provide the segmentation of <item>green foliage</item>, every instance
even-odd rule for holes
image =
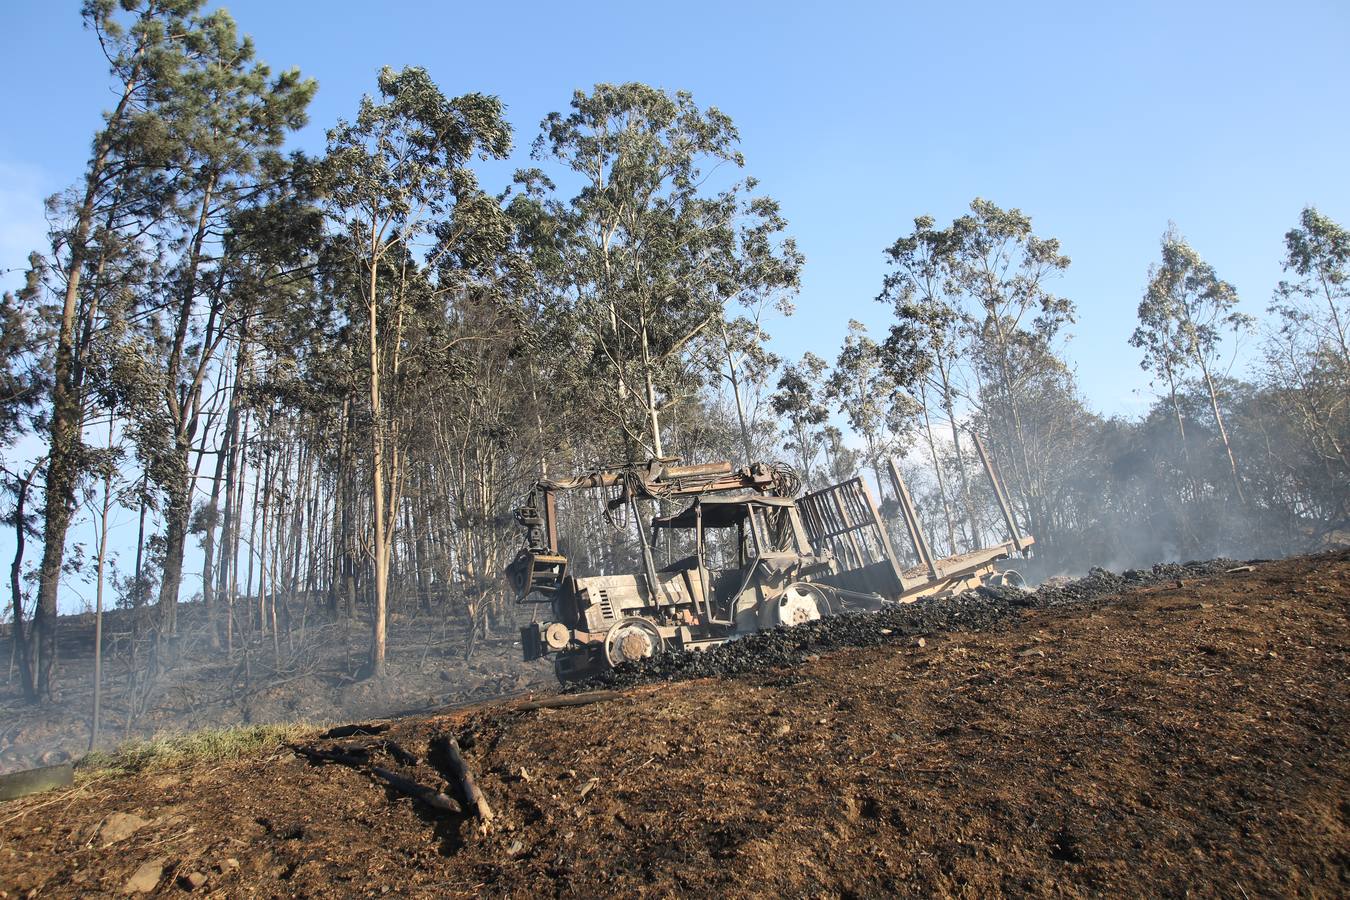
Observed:
[[[825,402],[828,364],[814,353],[806,352],[798,362],[786,365],[782,368],[776,389],[770,400],[771,408],[777,415],[786,419],[789,433],[787,447],[794,452],[803,483],[811,484],[814,461],[821,448],[822,438],[820,428],[829,418],[829,409]]]
[[[1167,368],[1184,369],[1190,363],[1203,366],[1213,362],[1225,330],[1237,331],[1250,324],[1250,317],[1235,311],[1238,300],[1236,289],[1229,283],[1218,278],[1213,268],[1200,257],[1173,226],[1168,229],[1162,240],[1162,261],[1150,268],[1148,287],[1138,309],[1139,326],[1130,339],[1131,345],[1144,350],[1144,366],[1159,372]]]
[[[502,158],[511,150],[511,130],[503,120],[501,102],[496,97],[473,93],[450,99],[445,97],[422,67],[407,67],[397,72],[387,66],[378,74],[377,85],[383,104],[364,96],[354,122],[342,120],[328,132],[328,149],[318,177],[330,205],[356,231],[352,240],[370,244],[376,257],[391,246],[412,237],[428,218],[444,213],[451,202],[478,194],[477,181],[467,164],[474,156]]]
[[[594,401],[631,447],[652,455],[662,455],[661,412],[698,392],[707,373],[688,353],[697,338],[724,325],[733,330],[739,318],[724,311],[735,302],[750,310],[771,298],[786,312],[786,299],[795,290],[801,259],[792,241],[780,238],[786,224],[772,199],[749,196],[755,187],[754,179],[742,179],[712,195],[702,185],[720,165],[744,166],[736,130],[729,117],[715,108],[700,109],[687,92],[670,93],[641,84],[597,84],[592,93],[575,92],[570,114],[552,113],[544,121],[533,149],[537,159],[558,161],[580,179],[580,190],[568,201],[547,207],[563,224],[565,265],[555,271],[557,290],[573,296],[573,322],[581,331],[587,356],[575,377],[612,388]],[[735,367],[736,345],[731,342],[729,365]]]
[[[274,75],[227,13],[196,0],[90,0],[83,13],[108,58],[114,101],[94,139],[83,183],[52,201],[52,252],[34,262],[27,290],[0,300],[0,447],[25,430],[53,421],[49,509],[77,496],[79,478],[133,462],[90,451],[81,438],[93,412],[110,412],[136,444],[140,495],[150,513],[146,569],[120,591],[137,608],[158,578],[164,607],[176,599],[185,533],[198,533],[208,554],[220,532],[217,572],[246,559],[267,576],[271,613],[326,589],[332,605],[384,607],[383,589],[451,603],[476,633],[511,623],[500,568],[516,547],[511,508],[533,479],[654,455],[757,461],[784,447],[811,487],[846,479],[925,438],[934,480],[915,478],[922,514],[945,519],[948,545],[989,535],[997,515],[969,487],[979,473],[964,442],[972,430],[984,436],[1045,559],[1111,563],[1232,551],[1271,533],[1270,546],[1350,516],[1350,354],[1347,350],[1350,236],[1312,207],[1286,237],[1286,280],[1277,288],[1260,383],[1227,380],[1218,363],[1228,332],[1246,326],[1233,289],[1172,229],[1164,238],[1131,341],[1168,393],[1140,423],[1100,419],[1086,405],[1060,352],[1076,309],[1051,286],[1070,264],[1057,239],[1037,235],[1028,215],[978,198],[945,228],[923,215],[888,248],[880,297],[895,313],[883,344],[854,321],[832,367],[814,352],[785,364],[771,348],[772,317],[792,314],[804,263],[781,209],[746,173],[732,118],[686,94],[637,83],[598,84],[543,120],[530,168],[497,196],[479,184],[479,163],[507,156],[513,136],[500,99],[478,92],[449,98],[421,67],[383,68],[352,119],[334,123],[322,158],[284,154],[316,88],[293,69]],[[559,512],[578,567],[617,572],[634,563],[621,526],[600,502]],[[127,752],[115,766],[132,769],[277,739],[265,732]],[[273,627],[253,601],[236,607],[241,640]],[[1227,499],[1225,467],[1256,499],[1238,516]],[[52,614],[62,559],[43,562]],[[188,502],[207,477],[219,460],[210,503]],[[48,515],[50,543],[64,553],[65,522]],[[1231,449],[1255,462],[1240,476]]]
[[[1288,338],[1301,343],[1304,351],[1312,354],[1338,356],[1340,364],[1350,370],[1350,232],[1311,206],[1300,214],[1300,225],[1286,233],[1285,270],[1300,276],[1298,281],[1280,281],[1269,311],[1279,316],[1281,332]]]
[[[40,316],[39,304],[44,262],[37,253],[31,255],[24,289],[15,294],[7,292],[0,296],[0,449],[9,446],[19,435],[32,430],[37,426],[32,417],[41,411],[41,403],[50,389],[49,351],[50,329]]]
[[[1283,448],[1278,467],[1287,480],[1282,493],[1299,497],[1325,521],[1350,521],[1350,346],[1346,340],[1350,321],[1350,233],[1311,206],[1301,212],[1300,225],[1286,233],[1286,270],[1299,276],[1298,281],[1280,281],[1269,311],[1277,316],[1276,327],[1268,329],[1263,348],[1262,378],[1267,410],[1277,420],[1266,424],[1263,415],[1251,417],[1263,427],[1276,430],[1281,438],[1254,449],[1269,456],[1271,447]]]
[[[885,253],[892,268],[885,277],[878,300],[892,304],[897,320],[892,326],[884,348],[888,372],[900,387],[917,396],[921,393],[935,366],[942,365],[957,352],[962,330],[969,320],[960,308],[961,298],[956,269],[960,246],[954,229],[936,230],[931,216],[916,217],[914,232],[897,240]]]
[[[828,395],[847,418],[850,425],[869,444],[869,457],[879,451],[882,434],[887,424],[888,413],[895,396],[895,382],[885,370],[880,346],[868,336],[865,326],[855,320],[850,320],[847,335],[827,384]]]

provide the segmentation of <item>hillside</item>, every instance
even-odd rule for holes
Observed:
[[[952,631],[878,627],[864,647],[798,641],[793,659],[738,666],[736,676],[645,678],[619,691],[550,701],[589,704],[551,708],[519,699],[329,731],[295,734],[245,756],[139,762],[140,772],[86,771],[73,789],[0,805],[0,889],[49,897],[113,895],[138,885],[158,894],[253,896],[712,894],[871,896],[877,894],[1343,896],[1350,878],[1350,765],[1345,684],[1350,673],[1350,552],[1255,565],[1180,570],[1099,591],[1058,590],[1054,602],[1032,602]],[[474,819],[411,798],[374,774],[376,767],[451,795],[444,739],[455,737],[496,816],[485,833]]]

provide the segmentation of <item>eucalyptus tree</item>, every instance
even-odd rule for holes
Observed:
[[[1278,318],[1264,340],[1264,379],[1287,425],[1299,438],[1301,452],[1290,454],[1308,460],[1304,465],[1288,467],[1294,471],[1307,471],[1305,491],[1326,495],[1328,505],[1350,519],[1350,408],[1350,351],[1346,332],[1350,325],[1350,232],[1311,206],[1301,212],[1299,225],[1286,233],[1284,269],[1298,278],[1280,281],[1269,310]]]
[[[1287,407],[1310,450],[1321,460],[1329,483],[1342,485],[1338,501],[1345,515],[1350,515],[1350,432],[1350,312],[1350,232],[1310,205],[1299,217],[1299,227],[1290,229],[1285,238],[1284,270],[1297,276],[1297,281],[1281,281],[1269,311],[1278,315],[1278,328],[1265,341],[1266,374],[1270,383],[1292,403]]]
[[[1170,226],[1161,239],[1161,262],[1150,267],[1147,287],[1138,309],[1139,324],[1130,343],[1145,350],[1144,364],[1168,373],[1169,380],[1198,368],[1209,399],[1212,415],[1225,452],[1236,496],[1246,503],[1236,460],[1220,407],[1215,380],[1224,331],[1239,332],[1250,324],[1250,317],[1237,311],[1238,296],[1235,288],[1218,277],[1214,269],[1199,256],[1174,226]]]
[[[867,333],[866,326],[855,320],[850,320],[846,337],[827,383],[827,394],[846,417],[851,427],[864,441],[863,461],[872,467],[880,495],[884,498],[886,491],[881,465],[882,458],[903,444],[908,430],[906,421],[909,411],[901,399],[897,384],[886,367],[881,347]]]
[[[321,214],[309,193],[309,161],[296,157],[289,175],[229,215],[221,242],[221,305],[229,314],[215,393],[226,395],[225,409],[207,415],[208,428],[215,421],[216,460],[206,505],[195,508],[188,531],[200,534],[203,553],[202,594],[212,646],[231,639],[228,625],[232,612],[221,623],[219,601],[234,602],[229,578],[237,549],[242,506],[237,497],[241,461],[246,461],[245,420],[266,421],[274,410],[314,436],[302,442],[306,452],[322,447],[324,437],[334,432],[331,364],[340,367],[343,355],[335,340],[336,314],[332,295],[320,289],[316,276],[323,247]],[[216,526],[220,526],[219,554]]]
[[[670,93],[638,83],[597,84],[591,93],[575,92],[569,114],[550,113],[533,148],[537,159],[553,159],[568,168],[582,185],[574,197],[556,208],[568,221],[577,320],[587,332],[591,376],[612,385],[612,395],[596,397],[611,424],[623,433],[630,449],[663,457],[662,412],[697,393],[706,374],[688,352],[697,338],[722,323],[735,328],[736,316],[726,317],[728,304],[754,305],[762,296],[794,290],[801,258],[790,241],[780,238],[785,224],[771,199],[749,196],[756,186],[753,179],[736,180],[715,195],[704,188],[719,166],[744,167],[733,121],[715,107],[700,109],[688,92]]]
[[[1032,382],[1041,377],[1053,377],[1062,366],[1055,351],[1055,340],[1074,319],[1074,303],[1051,292],[1048,281],[1060,275],[1070,264],[1057,239],[1039,237],[1033,232],[1031,218],[1015,208],[1006,210],[978,197],[970,205],[971,212],[956,219],[950,229],[957,245],[955,269],[958,286],[972,306],[975,360],[981,380],[981,401],[984,412],[1010,453],[1027,503],[1033,530],[1043,517],[1041,480],[1047,473],[1037,435],[1025,426],[1024,415]]]
[[[409,288],[418,278],[414,241],[454,204],[481,193],[468,163],[475,156],[503,158],[510,149],[511,133],[498,98],[474,93],[447,99],[423,68],[409,67],[397,72],[387,67],[378,74],[378,89],[383,102],[365,96],[353,121],[342,120],[328,132],[327,152],[320,169],[332,225],[343,239],[348,265],[361,275],[359,294],[349,298],[348,318],[365,321],[370,428],[374,587],[370,673],[382,676],[385,664],[389,565],[401,480],[403,418],[411,411],[390,404],[385,381],[397,383],[406,360],[403,355]]]
[[[429,604],[432,551],[426,530],[435,511],[452,516],[456,526],[448,541],[467,576],[463,608],[468,629],[465,655],[472,655],[477,639],[501,614],[504,597],[498,577],[515,536],[509,525],[516,488],[532,480],[534,461],[543,457],[535,404],[533,359],[539,322],[536,263],[542,251],[533,236],[518,236],[519,208],[514,216],[501,206],[503,198],[476,192],[462,194],[436,223],[428,267],[430,287],[413,313],[400,403],[424,413],[413,420],[405,482],[411,486],[405,505],[405,520],[414,524],[407,554],[423,607]]]
[[[842,430],[834,425],[827,425],[819,431],[822,454],[826,457],[822,478],[823,484],[836,484],[856,476],[859,469],[859,452],[845,443]]]
[[[1138,312],[1139,322],[1129,340],[1130,345],[1142,351],[1140,366],[1164,382],[1173,414],[1183,455],[1188,459],[1187,438],[1179,395],[1180,383],[1186,374],[1187,349],[1179,318],[1169,312],[1166,296],[1152,297],[1152,284],[1158,267],[1152,265],[1149,274],[1149,288]]]
[[[934,433],[931,413],[934,369],[941,369],[940,356],[944,351],[944,337],[957,314],[951,308],[929,303],[900,301],[896,304],[896,319],[882,348],[885,369],[899,388],[915,401],[934,473],[938,503],[941,508],[950,547],[957,547],[956,524],[947,487],[947,477]],[[955,420],[954,404],[955,392],[948,386],[946,390],[938,386],[938,401],[947,412],[968,517],[963,520],[963,528],[972,528],[975,521],[964,466],[961,459],[960,433]]]
[[[980,544],[977,519],[965,464],[955,405],[960,394],[956,377],[972,321],[964,308],[958,280],[960,243],[954,229],[936,229],[933,217],[921,216],[914,219],[914,232],[900,238],[884,253],[892,269],[886,274],[878,300],[892,305],[896,317],[882,351],[891,376],[917,403],[932,463],[950,546],[957,547],[956,532],[944,471],[931,423],[931,393],[936,392],[937,402],[948,422],[966,515],[962,522],[969,544]]]
[[[770,398],[770,406],[775,413],[786,420],[789,431],[787,445],[794,453],[803,484],[812,485],[812,466],[821,448],[822,437],[818,429],[829,419],[830,411],[826,403],[828,364],[814,353],[806,352],[798,362],[783,366],[775,391]]]
[[[729,321],[720,319],[704,345],[707,350],[700,354],[711,373],[729,389],[736,414],[740,453],[745,463],[752,463],[764,457],[765,432],[763,416],[766,387],[771,376],[781,363],[781,359],[766,347],[769,337],[761,323],[762,309],[754,309]]]
[[[594,403],[594,391],[576,360],[588,357],[587,337],[577,325],[577,307],[569,293],[576,287],[571,275],[576,245],[562,203],[552,196],[557,187],[537,168],[517,171],[514,189],[503,205],[511,226],[512,250],[523,274],[515,283],[514,298],[520,309],[519,328],[515,335],[520,364],[524,367],[528,400],[522,411],[532,428],[539,477],[548,477],[551,458],[575,452],[580,436],[574,431],[557,427],[556,409],[565,409],[577,417],[592,418],[600,414]]]
[[[1297,281],[1281,280],[1270,311],[1280,316],[1282,330],[1288,332],[1300,330],[1308,335],[1310,353],[1332,355],[1350,373],[1350,232],[1314,207],[1307,207],[1301,212],[1299,226],[1286,232],[1284,269],[1298,276]]]
[[[721,250],[727,254],[726,269],[735,276],[717,294],[726,300],[711,329],[706,330],[694,356],[703,359],[715,378],[731,391],[744,461],[750,463],[760,458],[763,432],[761,413],[768,379],[782,361],[766,347],[770,337],[763,324],[769,313],[788,316],[794,312],[793,297],[799,289],[800,270],[804,261],[793,240],[782,236],[788,226],[776,202],[761,196],[750,202],[756,216],[742,224],[733,241],[725,241]]]

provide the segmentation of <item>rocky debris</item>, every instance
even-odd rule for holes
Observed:
[[[105,847],[123,840],[150,823],[137,815],[119,812],[110,815],[99,831],[98,842]]]
[[[147,893],[155,889],[161,878],[166,860],[163,856],[143,863],[132,875],[125,884],[123,890],[123,894],[130,894]]]
[[[818,657],[821,652],[846,647],[869,647],[903,642],[912,646],[916,637],[938,633],[994,630],[1026,609],[1058,608],[1089,604],[1129,588],[1222,574],[1239,564],[1232,560],[1219,559],[1204,562],[1166,563],[1116,574],[1097,567],[1078,580],[1044,584],[1032,591],[1017,588],[986,586],[948,598],[927,598],[874,612],[843,613],[793,627],[781,627],[752,634],[705,651],[669,653],[625,665],[564,687],[570,693],[659,682],[734,675],[771,668],[793,666]]]
[[[179,881],[180,885],[185,889],[191,891],[195,891],[205,885],[207,881],[207,877],[204,873],[197,871],[193,871],[180,876]]]

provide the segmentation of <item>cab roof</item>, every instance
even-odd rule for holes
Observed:
[[[696,498],[690,506],[680,512],[669,516],[653,517],[651,525],[655,528],[695,528],[697,510],[701,506],[704,527],[729,527],[738,523],[746,517],[748,508],[752,506],[763,508],[779,508],[796,506],[794,499],[749,492],[731,494],[720,494]]]

